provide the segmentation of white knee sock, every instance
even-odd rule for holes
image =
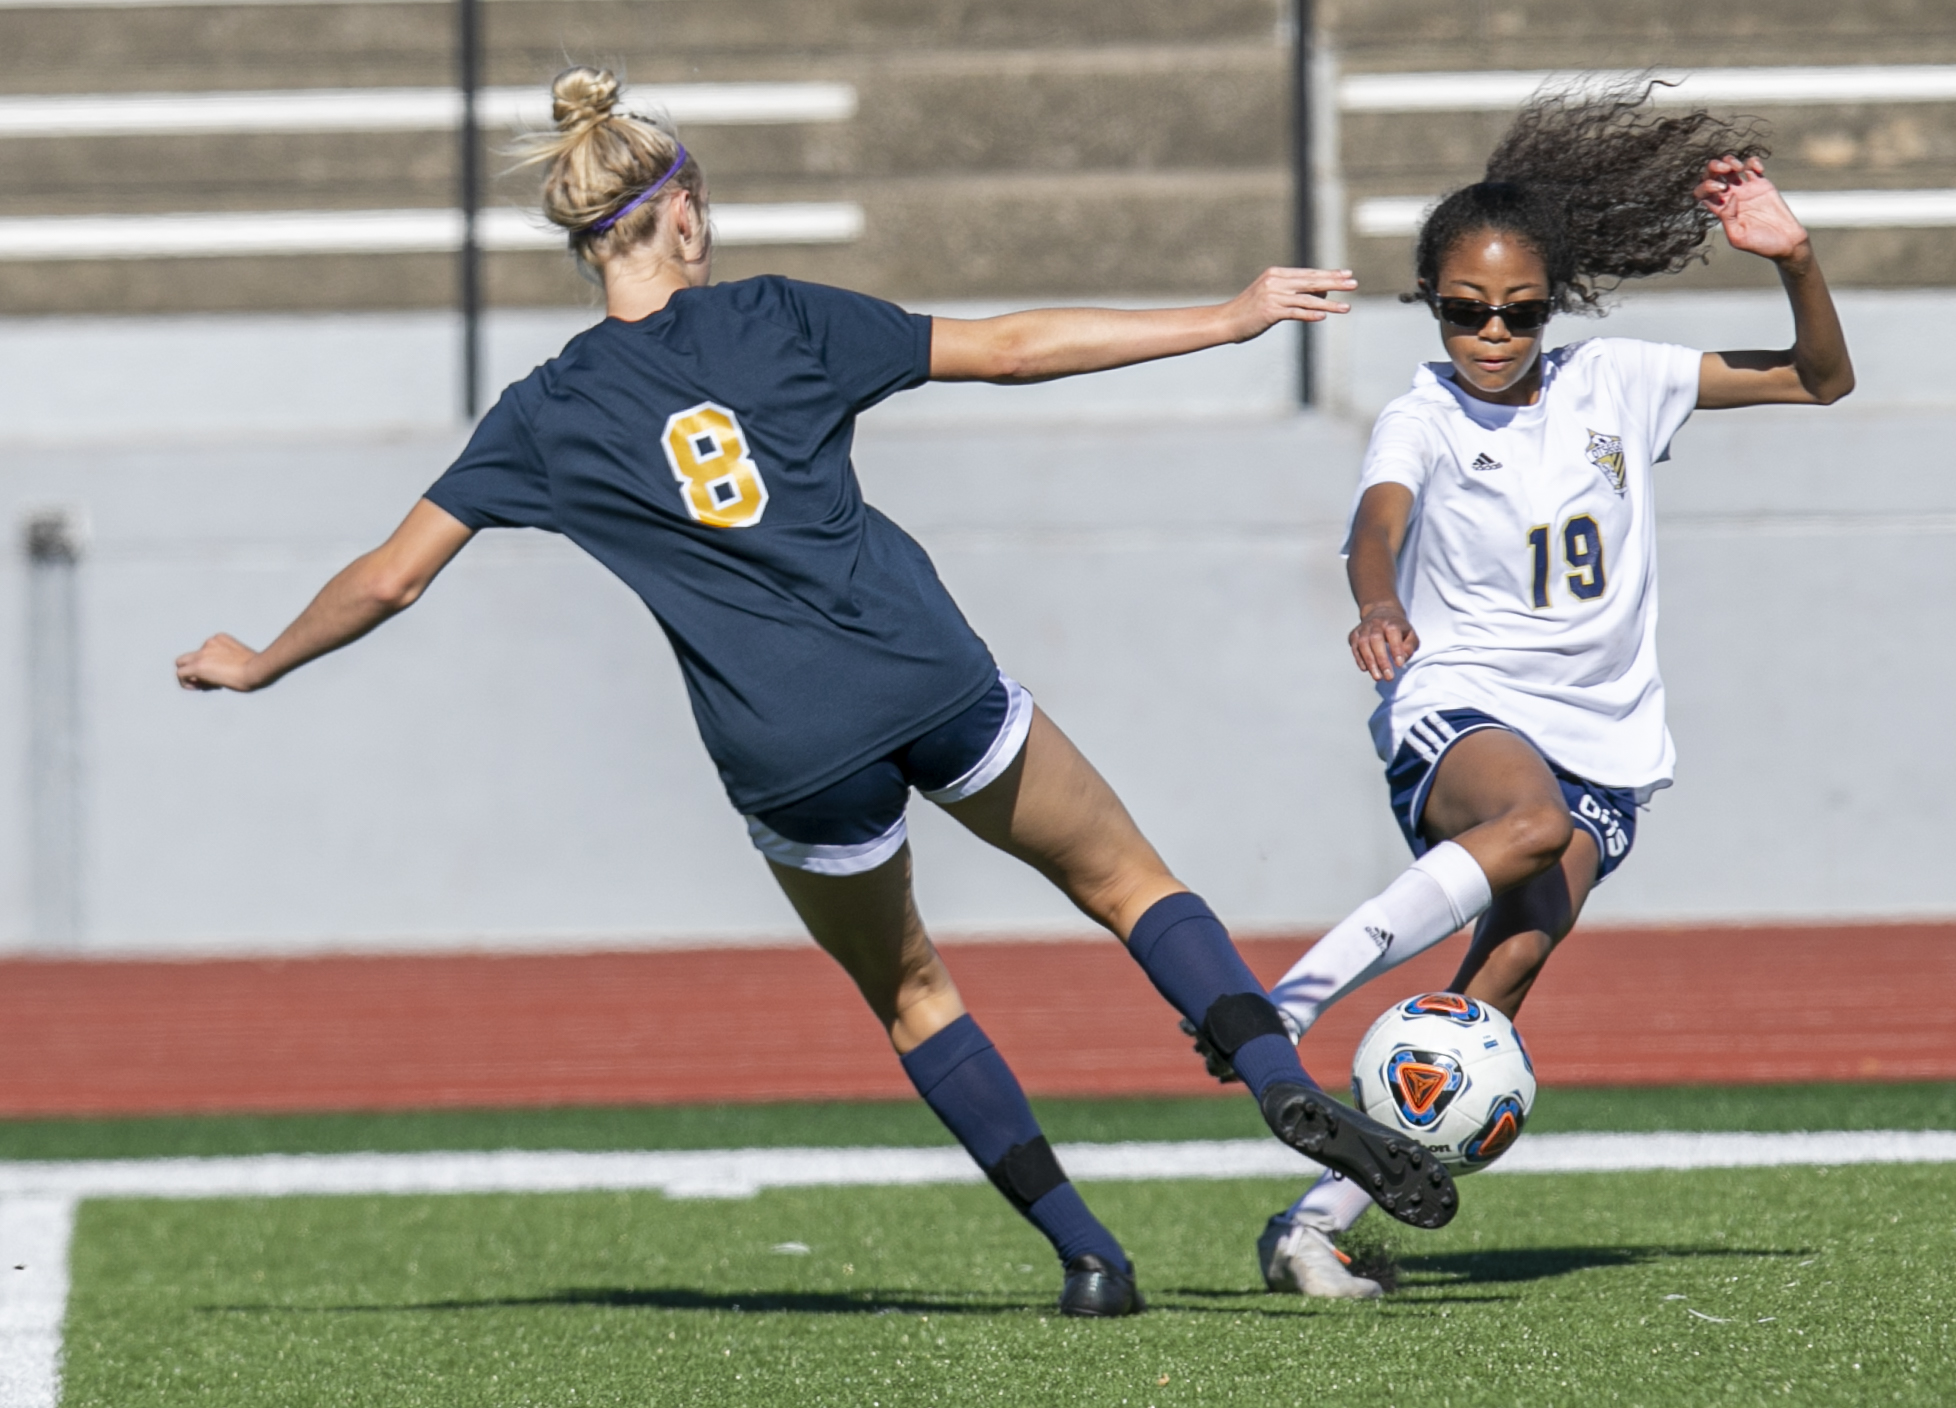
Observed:
[[[1427,852],[1377,896],[1365,902],[1318,941],[1270,992],[1286,1021],[1299,1036],[1308,1031],[1325,1008],[1356,987],[1411,958],[1479,918],[1493,899],[1485,873],[1463,847],[1445,840]]]
[[[1333,1237],[1349,1229],[1372,1204],[1372,1199],[1357,1183],[1328,1171],[1291,1207],[1290,1219],[1293,1224],[1309,1227]]]

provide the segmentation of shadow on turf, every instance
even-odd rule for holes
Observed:
[[[811,1292],[710,1293],[690,1288],[593,1288],[570,1288],[544,1295],[384,1304],[314,1306],[233,1304],[198,1307],[206,1314],[356,1314],[475,1311],[517,1308],[574,1307],[763,1313],[784,1312],[817,1315],[876,1315],[893,1314],[990,1315],[1018,1312],[1051,1313],[1056,1307],[1053,1299],[983,1299],[926,1293],[892,1296]],[[1169,1288],[1155,1294],[1181,1298],[1241,1301],[1262,1292]],[[1244,1306],[1184,1304],[1160,1307],[1201,1314],[1290,1314],[1292,1310],[1251,1310]]]
[[[701,1311],[790,1312],[814,1314],[977,1314],[1050,1309],[1053,1302],[1004,1299],[986,1301],[929,1294],[886,1297],[872,1293],[766,1292],[716,1294],[685,1288],[592,1288],[570,1288],[544,1295],[384,1304],[315,1306],[229,1305],[202,1307],[208,1313],[255,1313],[273,1311],[321,1314],[447,1312],[556,1306]]]
[[[1452,1253],[1398,1258],[1395,1268],[1401,1276],[1417,1275],[1436,1285],[1503,1284],[1544,1280],[1586,1270],[1628,1267],[1678,1259],[1749,1259],[1813,1256],[1812,1250],[1753,1250],[1662,1246],[1590,1247],[1556,1247]]]

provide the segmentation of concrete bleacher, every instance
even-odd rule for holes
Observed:
[[[1956,62],[1956,14],[1941,0],[1888,0],[1843,7],[1828,0],[1740,0],[1720,6],[1645,0],[1599,6],[1544,0],[1504,0],[1488,5],[1431,5],[1412,0],[1340,0],[1326,9],[1327,42],[1342,75],[1489,71],[1653,70],[1672,73],[1709,68],[1949,65]],[[1788,191],[1949,191],[1956,186],[1956,101],[1881,98],[1825,103],[1791,74],[1771,97],[1742,103],[1708,101],[1712,109],[1758,117],[1767,127],[1773,177]],[[1510,119],[1509,111],[1438,108],[1412,111],[1347,110],[1338,114],[1342,174],[1348,211],[1380,196],[1428,197],[1473,180]],[[1943,287],[1956,282],[1956,221],[1947,211],[1934,223],[1815,229],[1816,249],[1837,286]],[[1362,284],[1381,293],[1410,283],[1410,235],[1375,237],[1353,229],[1348,248]],[[1682,287],[1773,287],[1771,266],[1726,252],[1681,277]]]
[[[484,8],[486,83],[542,89],[568,55],[612,64],[644,84],[839,82],[856,90],[855,112],[840,121],[687,123],[684,132],[724,204],[855,201],[866,213],[860,238],[729,247],[721,256],[723,277],[770,269],[912,299],[1229,289],[1288,251],[1288,50],[1271,0],[975,6],[944,0],[885,6],[720,0],[708,7],[660,0],[497,0]],[[0,6],[0,94],[13,96],[442,87],[455,74],[453,5],[413,3]],[[453,203],[457,145],[443,132],[235,132],[0,138],[0,217],[128,213],[420,209]],[[0,260],[0,315],[446,307],[455,298],[450,259],[427,252],[236,257]],[[492,252],[486,268],[491,303],[557,306],[589,299],[561,252]],[[527,204],[536,178],[520,172],[495,181],[492,202]],[[506,167],[507,130],[486,134],[490,170]]]

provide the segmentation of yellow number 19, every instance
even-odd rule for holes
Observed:
[[[745,433],[733,412],[714,403],[704,403],[669,417],[663,437],[664,451],[690,515],[697,522],[719,528],[744,528],[758,523],[766,507],[768,496],[759,468],[750,456]]]

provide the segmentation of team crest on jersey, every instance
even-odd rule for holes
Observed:
[[[1621,494],[1625,491],[1626,479],[1625,458],[1621,437],[1590,430],[1585,455],[1605,476],[1616,493]]]

